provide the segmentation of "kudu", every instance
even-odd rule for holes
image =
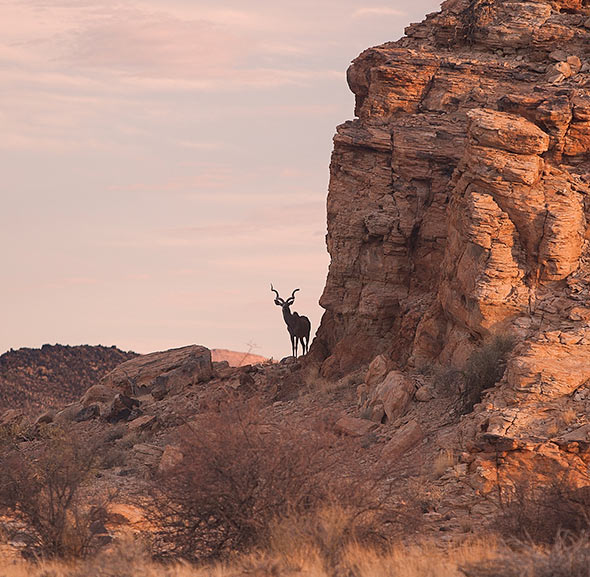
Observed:
[[[290,335],[292,347],[292,355],[297,358],[298,344],[300,340],[303,351],[303,355],[307,354],[310,333],[311,329],[311,324],[309,320],[306,316],[301,316],[296,312],[291,313],[290,306],[294,303],[295,297],[295,293],[301,289],[295,289],[290,297],[286,301],[280,297],[278,292],[271,283],[271,291],[275,293],[276,297],[274,301],[276,305],[282,307],[283,317],[287,325],[288,331]]]

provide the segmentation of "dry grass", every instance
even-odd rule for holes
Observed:
[[[137,575],[144,577],[234,577],[247,574],[258,577],[267,576],[333,577],[337,575],[349,575],[355,577],[457,577],[464,575],[459,567],[484,564],[502,553],[493,541],[467,543],[459,546],[440,548],[433,542],[427,542],[413,546],[402,546],[380,551],[351,542],[342,549],[338,568],[327,562],[320,549],[326,544],[314,543],[313,539],[303,540],[297,534],[292,541],[283,534],[279,551],[251,553],[224,564],[217,564],[198,567],[184,563],[163,565],[150,560],[140,545],[126,541],[109,553],[83,563],[49,562],[34,564],[21,562],[15,563],[0,563],[0,577],[133,577]]]
[[[109,552],[85,562],[46,562],[34,563],[0,561],[0,577],[134,577],[138,575],[145,577],[236,577],[248,575],[255,577],[335,577],[342,574],[351,577],[519,577],[524,574],[530,577],[587,577],[590,560],[590,544],[587,538],[572,542],[560,541],[549,547],[540,547],[522,543],[513,550],[492,538],[471,541],[458,545],[442,545],[434,541],[425,541],[409,546],[402,545],[379,550],[350,542],[342,549],[338,566],[330,565],[320,550],[325,544],[294,534],[293,540],[283,533],[277,551],[251,553],[235,558],[226,563],[196,566],[185,563],[160,564],[151,561],[140,543],[130,540],[124,541]],[[343,520],[337,515],[324,521],[329,524]],[[329,531],[339,533],[334,526]]]
[[[560,419],[564,427],[568,427],[577,421],[577,413],[574,409],[570,408],[564,411],[560,416]]]
[[[449,449],[443,449],[435,458],[433,464],[433,468],[432,473],[435,478],[438,478],[444,474],[449,468],[455,466],[457,463],[457,459],[455,455],[453,450]]]

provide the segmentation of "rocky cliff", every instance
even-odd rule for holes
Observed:
[[[557,354],[565,358],[587,356],[585,327],[590,316],[586,303],[588,292],[588,175],[590,142],[589,50],[590,42],[590,9],[583,0],[542,0],[521,2],[497,0],[448,0],[422,23],[409,26],[403,39],[367,50],[353,62],[348,72],[349,85],[356,97],[355,119],[339,126],[334,140],[328,208],[328,247],[332,260],[321,304],[326,310],[312,353],[322,360],[324,376],[340,375],[383,352],[402,368],[438,362],[462,365],[473,347],[490,334],[514,331],[529,344],[511,379],[529,383],[540,380],[524,366],[534,364],[533,357]],[[555,371],[570,371],[557,361],[545,381],[560,380]],[[579,371],[579,383],[590,375]]]
[[[484,477],[497,475],[499,450],[504,464],[531,465],[536,474],[564,467],[584,471],[589,444],[590,320],[589,204],[590,154],[590,4],[585,0],[446,0],[438,13],[428,15],[424,22],[409,26],[403,39],[364,51],[349,67],[348,82],[356,97],[355,119],[339,126],[335,137],[328,202],[328,247],[332,260],[321,304],[326,310],[312,353],[325,377],[339,376],[383,353],[372,363],[382,380],[384,367],[410,372],[444,366],[464,368],[472,351],[495,335],[510,335],[517,341],[503,377],[459,428],[468,448],[479,455],[469,471]],[[389,405],[406,413],[411,390],[368,381],[360,393],[377,419]]]

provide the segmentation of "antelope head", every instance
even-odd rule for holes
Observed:
[[[276,297],[274,301],[277,306],[281,306],[282,307],[287,306],[287,307],[291,306],[294,302],[295,298],[295,293],[301,289],[295,289],[292,294],[286,301],[280,297],[280,296],[277,290],[273,288],[273,286],[271,283],[271,291],[275,293]]]

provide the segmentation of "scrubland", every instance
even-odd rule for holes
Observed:
[[[180,458],[174,465],[136,483],[136,492],[118,493],[113,486],[97,484],[111,465],[113,445],[119,434],[98,434],[82,438],[58,427],[4,430],[1,436],[0,506],[5,513],[0,541],[14,546],[0,561],[0,577],[225,577],[242,575],[332,577],[518,577],[587,577],[590,564],[590,542],[587,537],[590,501],[585,493],[571,489],[563,479],[544,489],[518,484],[487,527],[475,527],[461,534],[434,536],[423,531],[425,506],[414,484],[405,485],[398,479],[392,481],[376,467],[356,466],[345,440],[320,421],[315,426],[301,431],[283,423],[264,421],[259,404],[252,402],[239,411],[234,408],[202,414],[199,430],[186,427]],[[141,526],[119,525],[111,507],[115,501],[133,503],[145,511]],[[24,557],[16,554],[15,541]]]
[[[0,576],[5,577],[231,577],[242,575],[269,576],[333,577],[342,575],[357,577],[587,577],[590,564],[590,543],[584,538],[567,543],[562,540],[545,549],[530,543],[508,546],[492,537],[469,541],[459,545],[442,546],[434,541],[423,541],[413,545],[401,545],[379,550],[349,542],[335,557],[334,550],[326,550],[325,536],[314,535],[301,542],[296,531],[293,540],[282,534],[279,542],[269,549],[234,557],[222,563],[195,565],[184,562],[160,563],[153,560],[139,542],[126,540],[95,557],[84,561],[42,561],[38,562],[8,561],[0,562]]]

